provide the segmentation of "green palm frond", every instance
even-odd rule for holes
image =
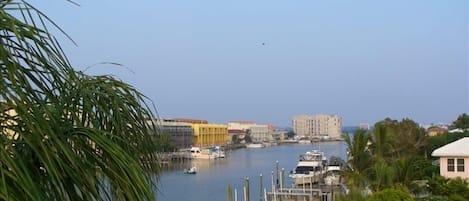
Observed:
[[[47,28],[53,27],[60,32],[64,32],[45,15],[25,1],[0,0],[0,132],[0,141],[2,148],[0,152],[0,200],[155,200],[153,189],[155,181],[151,180],[150,174],[159,172],[158,159],[155,152],[155,144],[150,136],[156,130],[155,125],[148,125],[147,120],[153,117],[153,111],[148,99],[133,87],[110,76],[91,76],[75,71],[62,50],[59,43]]]

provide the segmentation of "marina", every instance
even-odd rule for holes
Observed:
[[[325,142],[315,142],[311,144],[287,144],[267,147],[260,149],[244,149],[226,150],[226,157],[213,160],[196,159],[186,160],[181,163],[175,163],[165,169],[160,176],[157,192],[157,199],[160,201],[171,201],[175,200],[186,201],[200,201],[204,200],[223,201],[227,200],[227,188],[230,186],[232,190],[233,200],[244,201],[246,180],[249,182],[249,200],[257,200],[274,199],[274,196],[308,193],[308,197],[314,190],[316,196],[319,196],[322,192],[316,188],[330,188],[323,186],[314,187],[312,186],[294,187],[292,179],[287,175],[296,168],[299,155],[315,149],[323,151],[325,157],[336,156],[343,158],[346,156],[346,146],[344,142],[340,141]],[[191,175],[184,174],[184,170],[191,167],[197,167],[197,174]],[[278,172],[284,175],[279,177],[272,172]],[[282,189],[276,186],[282,184]],[[181,193],[181,189],[184,189],[184,193]]]

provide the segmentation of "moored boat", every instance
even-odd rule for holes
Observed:
[[[293,180],[293,184],[297,186],[302,185],[311,185],[319,182],[322,175],[325,173],[326,169],[327,159],[324,155],[324,153],[318,150],[312,150],[300,155],[299,160],[295,169],[290,176]]]
[[[255,142],[256,143],[251,143],[246,145],[246,148],[262,148],[266,146],[264,144]]]
[[[203,148],[197,147],[192,147],[190,150],[191,158],[194,159],[215,159],[215,157],[212,153],[210,149]]]
[[[341,180],[340,171],[343,170],[345,163],[340,157],[335,156],[331,156],[329,159],[327,164],[326,171],[324,179],[324,183],[328,185],[336,185],[341,183]]]
[[[225,158],[226,154],[225,156],[225,152],[222,147],[218,146],[215,146],[211,148],[211,152],[214,157],[217,158]]]

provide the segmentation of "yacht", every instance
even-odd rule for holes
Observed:
[[[192,147],[190,150],[191,158],[194,159],[214,159],[215,157],[215,155],[213,155],[210,149],[197,147]]]
[[[211,148],[211,152],[214,157],[217,158],[225,158],[225,152],[222,147],[218,146],[215,146]]]
[[[293,180],[293,184],[297,186],[306,185],[311,185],[317,183],[319,183],[321,176],[325,173],[326,169],[327,159],[324,154],[324,153],[318,150],[312,150],[300,155],[299,160],[295,169],[290,176]]]
[[[341,169],[342,171],[345,164],[345,162],[339,157],[335,156],[331,156],[329,159],[326,170],[326,175],[324,179],[324,183],[328,185],[336,185],[340,184],[341,180],[340,173]]]
[[[246,145],[246,148],[261,148],[265,147],[265,145],[261,143],[257,142],[253,142],[255,143],[250,143]]]
[[[298,140],[298,144],[311,144],[312,143],[310,139],[304,138],[302,138]]]

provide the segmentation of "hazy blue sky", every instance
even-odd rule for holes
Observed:
[[[78,48],[64,39],[64,49],[77,69],[82,70],[96,63],[107,61],[122,63],[126,68],[100,64],[86,71],[91,74],[112,74],[133,85],[149,97],[156,105],[160,116],[169,118],[176,117],[199,118],[218,123],[225,123],[231,120],[248,120],[290,127],[292,117],[296,115],[321,113],[342,115],[344,126],[356,125],[362,122],[374,123],[387,117],[400,119],[407,117],[423,124],[453,121],[460,113],[469,112],[469,51],[469,6],[466,0],[317,1],[273,0],[256,1],[252,0],[221,1],[217,0],[178,1],[136,0],[75,0],[82,6],[78,7],[63,0],[47,1],[35,0],[31,2],[50,16],[77,42]]]

